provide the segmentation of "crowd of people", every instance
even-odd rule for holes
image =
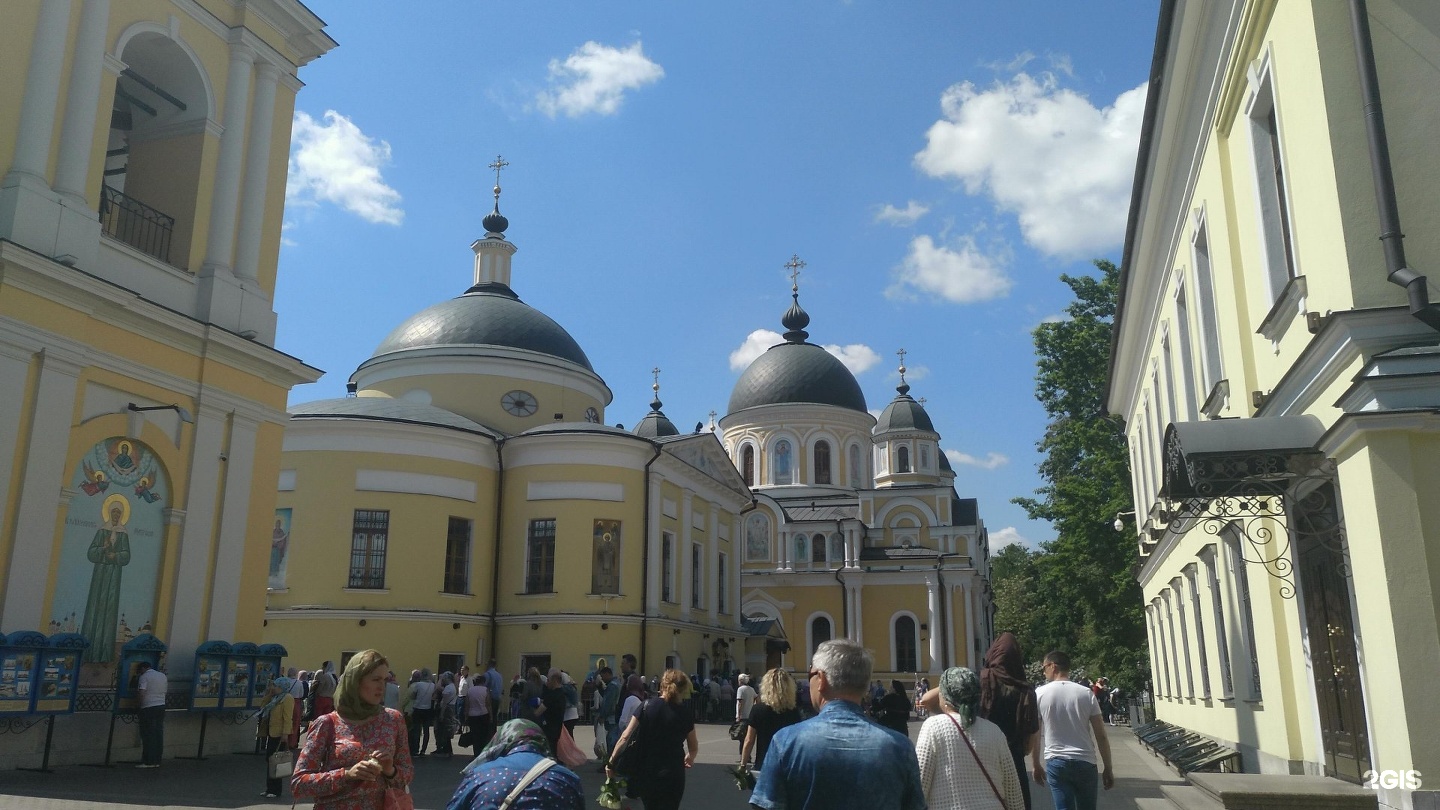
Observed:
[[[452,757],[458,744],[472,755],[449,806],[453,808],[515,807],[580,808],[587,804],[578,775],[559,760],[577,765],[589,759],[573,742],[576,725],[594,726],[594,755],[612,777],[623,767],[629,796],[642,800],[646,810],[676,810],[685,794],[685,775],[698,753],[697,722],[729,723],[742,771],[756,774],[750,805],[761,810],[842,807],[1031,810],[1030,780],[1049,789],[1058,810],[1092,810],[1100,787],[1111,788],[1113,775],[1105,725],[1115,722],[1121,695],[1105,680],[1072,682],[1069,657],[1059,650],[1045,655],[1044,684],[1036,688],[1025,676],[1023,654],[1013,634],[1003,633],[986,654],[979,672],[956,666],[943,672],[936,687],[917,679],[912,699],[903,681],[872,681],[873,655],[854,641],[839,639],[819,644],[803,679],[778,666],[754,681],[747,672],[700,677],[672,669],[647,681],[637,670],[634,655],[622,656],[617,673],[602,658],[579,684],[564,670],[531,668],[506,683],[493,659],[483,672],[413,670],[403,687],[382,653],[371,649],[353,656],[338,676],[331,661],[311,672],[290,670],[270,683],[259,715],[258,738],[266,754],[292,751],[293,768],[268,768],[264,797],[279,798],[287,775],[294,798],[314,800],[318,810],[362,810],[408,806],[415,757]],[[913,745],[908,730],[913,716],[923,721]]]

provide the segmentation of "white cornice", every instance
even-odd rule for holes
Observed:
[[[494,442],[487,437],[440,427],[376,420],[316,417],[290,418],[286,428],[283,446],[284,453],[340,451],[382,455],[401,455],[457,462],[494,470],[498,467]]]
[[[482,346],[431,347],[393,352],[368,359],[349,378],[362,390],[384,382],[421,376],[457,376],[475,379],[483,376],[532,381],[576,390],[608,406],[613,399],[613,394],[598,375],[574,363],[542,353],[488,345]]]
[[[287,608],[267,608],[263,617],[267,620],[373,620],[377,619],[405,621],[459,623],[463,625],[488,626],[490,620],[488,614],[452,613],[418,609],[331,608],[327,606],[295,606]]]
[[[677,485],[693,488],[696,493],[706,500],[724,507],[732,512],[742,508],[750,503],[751,497],[748,490],[741,493],[675,457],[663,453],[650,468],[654,471],[661,472],[668,481]]]
[[[722,417],[718,424],[727,441],[732,438],[732,433],[739,434],[748,430],[767,431],[794,425],[821,426],[846,426],[869,435],[876,423],[875,417],[866,412],[861,412],[842,407],[816,404],[795,404],[788,403],[751,407]]]
[[[1440,412],[1430,409],[1420,410],[1360,413],[1343,415],[1322,437],[1316,448],[1326,456],[1333,458],[1346,453],[1352,443],[1360,439],[1366,433],[1374,431],[1402,431],[1414,433],[1440,433]]]
[[[549,432],[516,436],[507,441],[505,453],[505,464],[507,469],[539,465],[595,465],[640,471],[655,454],[654,447],[649,441],[623,433],[597,432],[593,433],[577,432]]]

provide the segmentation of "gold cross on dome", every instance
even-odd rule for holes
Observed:
[[[792,292],[798,292],[798,276],[802,268],[806,267],[806,263],[798,257],[798,254],[792,254],[790,260],[786,262],[784,266],[791,271],[790,275],[792,282]]]
[[[907,370],[905,364],[905,357],[907,352],[903,347],[896,352],[900,359],[900,365],[898,370],[901,377],[901,382],[904,383],[904,376]]]
[[[494,169],[496,174],[496,179],[493,191],[495,201],[496,209],[498,212],[498,199],[501,193],[500,178],[500,171],[511,164],[504,160],[502,156],[498,155],[492,163],[488,164],[488,168]]]
[[[653,367],[652,372],[653,378],[652,391],[658,394],[659,386],[658,380],[661,369],[658,367]]]

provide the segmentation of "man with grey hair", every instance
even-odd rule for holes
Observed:
[[[743,754],[744,742],[749,725],[749,717],[757,696],[756,689],[750,685],[750,675],[741,672],[738,676],[739,688],[735,691],[736,707],[735,723],[739,724],[738,733],[738,739],[741,753]]]
[[[779,730],[772,739],[765,763],[751,797],[751,806],[765,810],[827,810],[854,806],[878,810],[924,810],[926,806],[915,749],[907,737],[867,720],[860,705],[873,671],[872,653],[848,638],[823,642],[816,650],[807,674],[817,715],[809,720]]]

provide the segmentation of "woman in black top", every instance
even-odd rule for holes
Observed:
[[[643,800],[645,810],[678,810],[685,788],[685,771],[692,766],[698,753],[698,743],[692,710],[687,700],[691,691],[690,679],[682,672],[671,668],[661,677],[660,698],[647,700],[635,714],[616,742],[611,759],[618,757],[632,741],[641,746],[639,763],[629,776],[628,793]],[[607,777],[615,774],[607,767]]]
[[[564,724],[563,719],[567,702],[560,670],[552,668],[549,672],[547,681],[539,697],[544,710],[539,713],[539,722],[553,751],[558,750],[558,744]]]
[[[899,680],[892,680],[892,691],[882,698],[877,719],[881,725],[908,736],[908,722],[912,707],[904,686]]]
[[[801,721],[800,711],[796,705],[796,683],[787,670],[776,667],[765,674],[761,680],[760,695],[749,716],[749,724],[741,753],[742,765],[750,765],[752,749],[754,753],[753,761],[757,770],[762,769],[770,741],[778,730]]]
[[[1009,747],[1019,773],[1026,810],[1030,808],[1032,803],[1028,779],[1023,778],[1025,771],[1024,755],[1031,749],[1040,726],[1035,688],[1025,677],[1023,654],[1014,635],[1005,631],[994,642],[986,654],[980,676],[981,695],[978,715],[992,721],[1005,733]]]

